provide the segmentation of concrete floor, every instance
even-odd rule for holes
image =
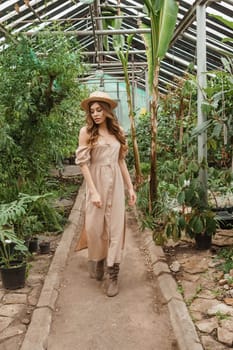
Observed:
[[[145,255],[140,248],[141,244],[140,233],[132,222],[128,220],[126,236],[126,243],[120,273],[120,293],[116,297],[110,298],[106,296],[105,291],[107,283],[107,279],[101,282],[89,278],[87,270],[87,251],[76,252],[71,248],[68,261],[63,273],[62,282],[57,301],[56,309],[54,313],[49,336],[47,350],[146,350],[176,350],[177,346],[169,318],[168,310],[156,285],[156,279],[151,272]]]

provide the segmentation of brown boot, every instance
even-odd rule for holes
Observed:
[[[102,260],[98,261],[97,260],[96,267],[96,280],[101,281],[103,279],[104,273],[104,265],[105,259]]]
[[[119,292],[118,278],[119,270],[119,263],[115,263],[112,267],[108,267],[109,278],[110,282],[107,291],[107,296],[112,297],[116,296]]]
[[[88,263],[88,270],[90,278],[96,278],[96,262],[95,262],[91,260],[89,260]]]

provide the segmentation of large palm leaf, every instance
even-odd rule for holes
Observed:
[[[148,65],[149,85],[152,91],[153,80],[155,68],[160,62],[164,57],[167,51],[175,28],[178,10],[178,5],[176,1],[172,0],[144,0],[145,10],[150,19],[150,26],[144,24],[140,24],[142,28],[151,28],[151,34],[142,34],[145,42],[147,58]]]
[[[150,208],[157,200],[157,146],[156,144],[157,140],[157,115],[159,94],[158,91],[158,84],[160,64],[161,61],[164,57],[167,51],[175,28],[178,11],[178,3],[174,0],[144,0],[145,9],[150,19],[150,23],[151,33],[143,36],[145,43],[147,55],[148,69],[148,81],[151,94],[151,160],[150,183]]]

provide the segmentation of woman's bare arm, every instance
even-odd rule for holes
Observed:
[[[85,180],[88,188],[90,192],[92,200],[92,203],[98,207],[101,207],[102,205],[101,199],[99,194],[96,188],[91,175],[89,168],[87,164],[84,164],[80,166],[80,167]],[[86,127],[84,127],[80,129],[79,138],[79,146],[88,146],[89,136],[86,130]]]
[[[126,163],[124,159],[120,159],[119,162],[119,164],[123,178],[128,190],[129,198],[128,204],[131,206],[135,205],[137,197],[136,196],[130,176]]]

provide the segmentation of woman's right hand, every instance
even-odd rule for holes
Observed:
[[[136,202],[137,198],[136,194],[133,188],[132,188],[128,190],[129,195],[129,199],[128,202],[129,206],[134,206]]]
[[[91,199],[92,204],[96,206],[97,208],[101,208],[102,207],[102,203],[101,198],[98,192],[96,192],[92,194]]]

